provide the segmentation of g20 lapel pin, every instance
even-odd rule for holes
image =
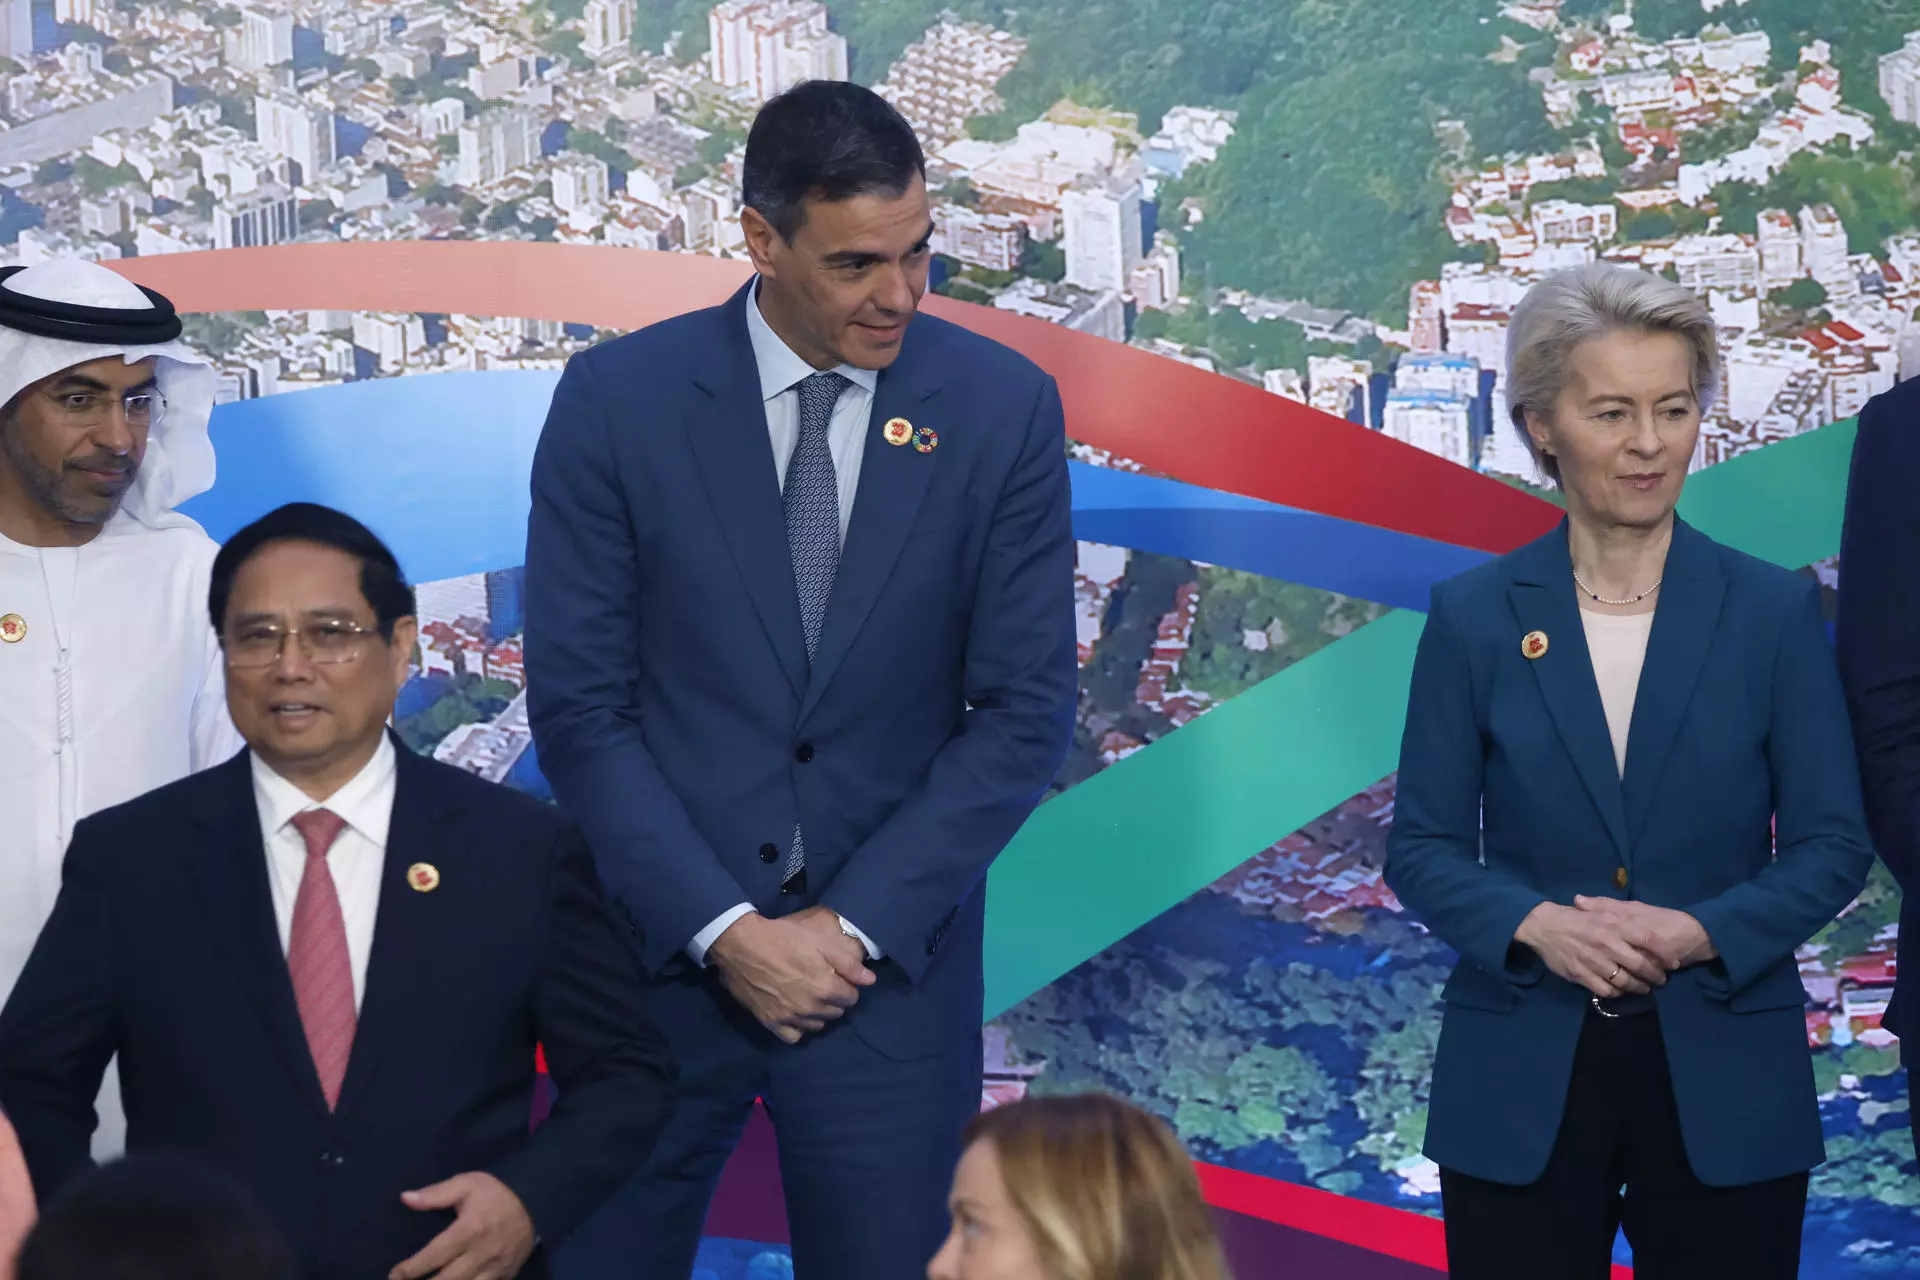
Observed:
[[[414,864],[407,871],[407,883],[417,892],[426,893],[434,890],[440,885],[440,872],[431,864],[422,862]]]
[[[22,641],[27,633],[27,625],[23,617],[17,613],[8,613],[0,617],[0,640],[10,644]]]
[[[1536,630],[1527,633],[1521,644],[1523,655],[1530,660],[1539,659],[1547,653],[1549,648],[1548,637],[1544,631]]]
[[[933,429],[926,427],[921,427],[914,432],[912,438],[913,446],[919,453],[931,453],[937,446],[940,439]]]
[[[887,443],[894,446],[904,445],[913,437],[914,431],[909,421],[903,418],[895,417],[885,423],[882,434]]]

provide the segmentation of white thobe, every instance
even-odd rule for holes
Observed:
[[[0,618],[15,614],[27,624],[24,636],[0,628],[0,999],[10,994],[57,896],[67,844],[78,820],[230,757],[241,743],[227,716],[219,654],[207,613],[207,583],[216,548],[200,527],[177,508],[214,485],[215,459],[208,429],[217,386],[213,368],[176,340],[147,345],[48,337],[0,325],[0,405],[61,371],[116,356],[129,365],[149,359],[167,411],[148,436],[137,477],[114,514],[91,541],[79,548],[33,548],[0,537]],[[153,311],[153,297],[106,267],[74,259],[55,259],[9,275],[0,288],[26,297],[122,312]],[[115,1072],[106,1077],[94,1146],[96,1156],[116,1155],[124,1136]]]
[[[206,612],[208,577],[216,546],[196,527],[149,528],[121,514],[80,548],[33,548],[0,537],[0,616],[15,614],[26,622],[24,638],[0,644],[0,998],[11,992],[59,892],[63,859],[75,822],[230,757],[242,744],[227,714],[219,649]],[[122,1140],[114,1074],[108,1076],[95,1152],[109,1155]]]

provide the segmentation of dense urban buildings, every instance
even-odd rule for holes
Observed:
[[[929,8],[909,25],[863,0],[726,0],[684,12],[647,0],[251,0],[222,3],[0,0],[0,259],[26,264],[69,253],[103,259],[306,241],[524,240],[739,258],[739,177],[747,126],[764,98],[809,77],[856,78],[891,98],[924,139],[934,214],[935,287],[952,297],[1112,341],[1264,390],[1291,430],[1364,430],[1521,485],[1541,482],[1508,414],[1505,347],[1514,306],[1547,271],[1596,259],[1629,263],[1680,281],[1706,298],[1719,324],[1727,377],[1690,465],[1703,468],[1828,425],[1920,367],[1920,210],[1909,210],[1920,114],[1920,25],[1834,21],[1831,49],[1814,5],[1791,40],[1760,3],[1563,5],[1557,0],[1480,0],[1460,28],[1484,34],[1452,84],[1361,86],[1391,100],[1373,141],[1305,167],[1306,129],[1282,119],[1290,99],[1207,88],[1175,5],[1148,47],[1114,52],[1135,73],[1089,84],[1052,75],[1063,41],[1105,29],[1101,14],[1014,8],[997,27]],[[1378,878],[1379,842],[1394,802],[1389,778],[1273,845],[1201,896],[1310,933],[1314,948],[1366,947],[1356,973],[1393,949],[1393,987],[1330,977],[1314,957],[1204,987],[1230,1004],[1239,980],[1277,992],[1254,1022],[1302,1018],[1355,1062],[1340,1093],[1381,1092],[1375,1111],[1332,1122],[1366,1134],[1356,1142],[1251,1123],[1228,1102],[1171,1099],[1183,1133],[1292,1179],[1430,1207],[1432,1173],[1410,1141],[1439,946],[1413,935]],[[1076,585],[1085,696],[1068,782],[1112,765],[1383,612],[1383,607],[1232,569],[1082,543]],[[495,369],[552,371],[602,332],[545,318],[310,310],[191,318],[192,338],[217,362],[222,403],[385,377]],[[525,719],[521,583],[508,571],[422,586],[420,667],[396,722],[414,747],[513,785],[539,786]],[[1840,941],[1802,952],[1808,1031],[1831,1105],[1868,1116],[1883,1048],[1888,934],[1855,918]],[[992,1035],[989,1094],[1015,1097],[1039,1073],[1061,1078],[1070,1052],[1021,1057],[1071,1018],[1035,1017]],[[1308,252],[1389,195],[1411,214],[1357,252]],[[1345,73],[1394,34],[1359,30],[1341,52],[1329,31],[1314,56]],[[1325,1065],[1302,1050],[1259,1081],[1261,1107]],[[1321,184],[1348,169],[1392,189],[1323,201]],[[1891,1129],[1882,1124],[1822,1172],[1815,1199]],[[1465,101],[1488,67],[1514,71],[1510,99]],[[1886,1230],[1861,1244],[1860,1270],[1895,1271]],[[1376,101],[1328,98],[1326,130],[1338,133]],[[1076,462],[1131,473],[1142,464],[1073,441]],[[1431,136],[1438,148],[1405,182],[1385,176]],[[1274,243],[1315,270],[1293,273],[1256,260]],[[1264,1045],[1219,1060],[1272,1065]]]

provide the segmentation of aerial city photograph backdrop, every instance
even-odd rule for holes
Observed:
[[[1437,1266],[1438,1171],[1419,1151],[1448,950],[1406,914],[1380,879],[1409,667],[1431,584],[1533,538],[1557,521],[1556,499],[1507,425],[1503,347],[1513,304],[1546,271],[1599,258],[1643,266],[1701,293],[1719,322],[1727,380],[1702,432],[1681,514],[1715,538],[1818,578],[1831,611],[1852,418],[1869,397],[1920,371],[1920,0],[1445,0],[300,0],[0,0],[0,261],[93,257],[172,295],[220,376],[219,483],[186,507],[217,539],[283,499],[314,498],[354,511],[392,541],[419,588],[422,644],[395,723],[411,748],[547,797],[525,716],[523,553],[528,460],[567,356],[626,329],[722,299],[749,274],[737,213],[744,137],[760,102],[808,77],[872,85],[913,123],[926,149],[937,229],[930,310],[1022,349],[1061,380],[1074,488],[1082,696],[1070,762],[989,881],[987,1106],[1032,1092],[1106,1088],[1165,1116],[1196,1156],[1216,1205],[1415,1266]],[[1829,1160],[1813,1177],[1802,1275],[1920,1275],[1920,1196],[1897,1046],[1879,1024],[1893,979],[1898,890],[1879,866],[1860,900],[1799,953]],[[776,1205],[737,1205],[753,1184],[730,1180],[711,1224],[700,1280],[789,1276]]]

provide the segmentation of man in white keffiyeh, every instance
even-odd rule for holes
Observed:
[[[169,301],[96,264],[65,260],[0,271],[0,995],[10,992],[58,893],[64,850],[77,820],[227,758],[241,745],[226,712],[219,650],[205,614],[208,573],[217,547],[194,521],[173,509],[214,482],[214,457],[207,431],[216,382],[211,367],[176,341],[181,325]],[[112,1155],[123,1139],[114,1075],[108,1075],[95,1151]]]

